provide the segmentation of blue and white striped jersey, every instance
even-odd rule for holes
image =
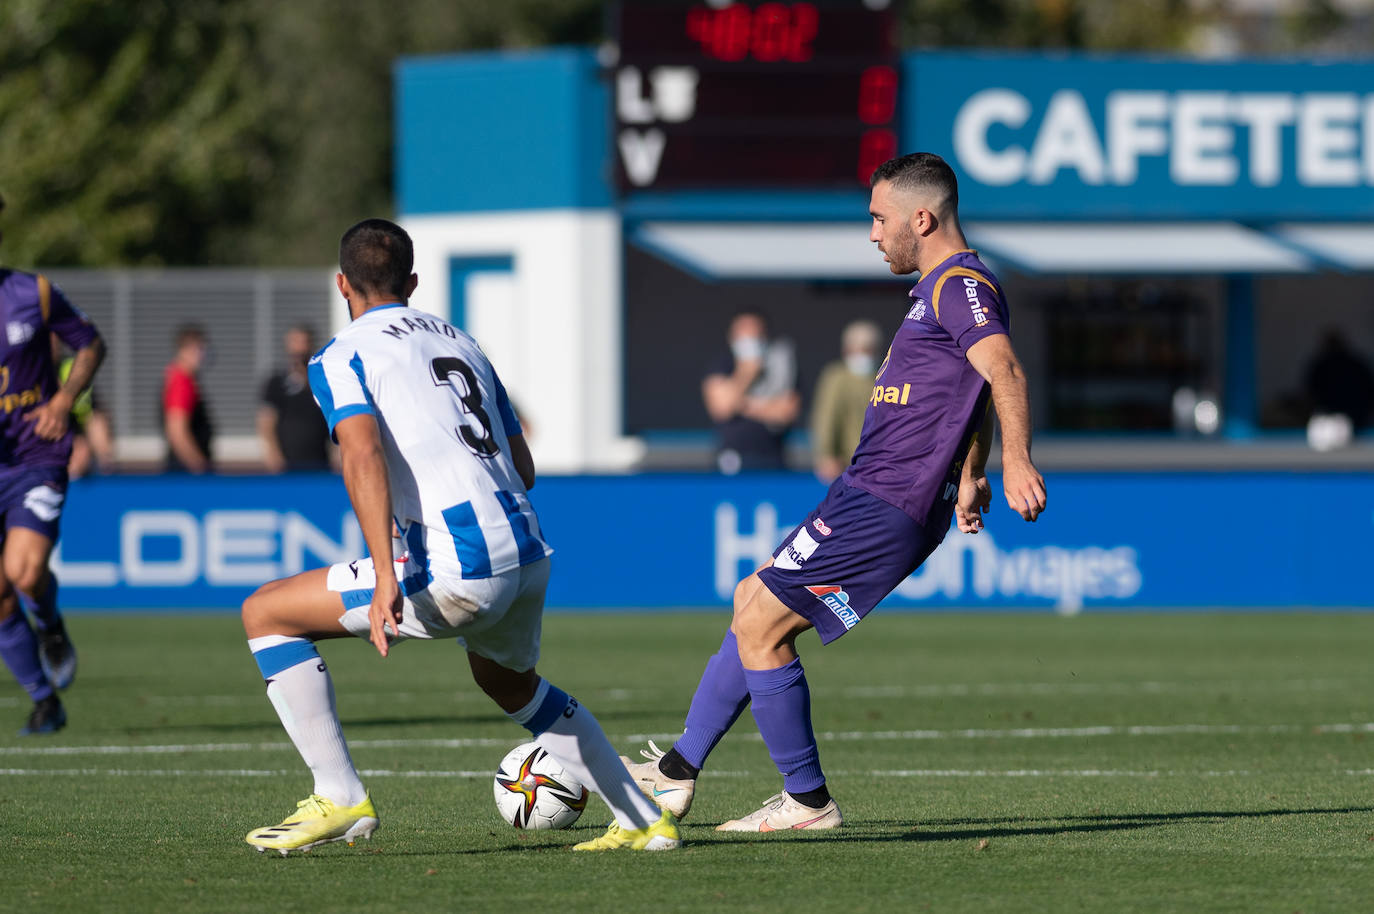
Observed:
[[[412,556],[435,577],[486,578],[539,560],[553,552],[541,536],[538,520],[510,455],[508,436],[522,431],[496,372],[474,339],[444,321],[398,303],[373,308],[354,320],[311,359],[308,371],[311,387],[332,434],[340,421],[356,414],[373,414],[380,427],[394,511]]]

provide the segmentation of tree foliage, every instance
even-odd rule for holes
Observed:
[[[201,256],[219,221],[246,218],[251,211],[253,190],[270,166],[255,102],[252,27],[236,9],[207,0],[163,0],[118,4],[89,0],[48,3],[37,0],[7,0],[0,25],[0,190],[7,199],[7,253],[17,262],[56,264],[191,262]]]
[[[340,228],[361,217],[391,214],[392,67],[397,56],[599,42],[606,18],[602,0],[232,0],[3,0],[0,4],[0,192],[7,200],[5,261],[25,265],[237,264],[304,265],[328,262]],[[1186,50],[1219,18],[1226,4],[1171,0],[904,0],[904,43],[911,47],[952,47]],[[1299,50],[1341,35],[1343,21],[1332,0],[1314,0],[1305,13],[1272,22],[1275,50]]]
[[[341,227],[358,218],[391,213],[391,67],[397,56],[485,48],[596,42],[603,27],[598,0],[462,0],[411,0],[387,4],[338,0],[7,0],[0,7],[0,193],[7,199],[5,261],[29,265],[316,264],[329,261]]]

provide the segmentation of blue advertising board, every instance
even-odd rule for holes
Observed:
[[[1361,474],[1243,473],[1061,473],[1049,475],[1049,509],[1035,525],[1022,522],[996,495],[986,531],[973,537],[951,532],[939,550],[885,602],[885,607],[908,609],[1025,609],[1074,613],[1084,609],[1374,607],[1365,562],[1374,547],[1374,477]],[[71,489],[56,566],[66,607],[96,609],[234,608],[263,581],[362,555],[362,540],[337,476],[112,478],[77,481]],[[545,532],[556,551],[548,605],[560,608],[637,608],[727,606],[736,581],[762,562],[823,495],[823,486],[802,474],[674,475],[543,477],[532,494]]]
[[[961,213],[966,218],[1113,218],[1136,217],[1272,220],[1295,219],[1367,219],[1374,205],[1374,62],[1202,62],[1136,57],[1107,58],[1040,54],[916,52],[905,59],[902,92],[905,147],[946,155],[960,177]]]

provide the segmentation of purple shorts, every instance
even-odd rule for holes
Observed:
[[[811,622],[825,645],[845,634],[925,560],[941,542],[900,509],[865,491],[836,480],[819,506],[783,542],[774,555],[774,564],[757,572],[761,582],[789,608]]]
[[[3,515],[3,531],[22,526],[35,531],[55,542],[58,537],[61,515],[68,483],[68,474],[65,465],[19,467],[0,472],[0,511]]]

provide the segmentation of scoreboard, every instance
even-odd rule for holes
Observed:
[[[617,184],[622,191],[709,189],[840,189],[866,187],[873,168],[897,154],[898,68],[894,12],[890,0],[769,0],[765,2],[709,2],[705,0],[624,0],[613,12],[618,55],[612,75]]]

